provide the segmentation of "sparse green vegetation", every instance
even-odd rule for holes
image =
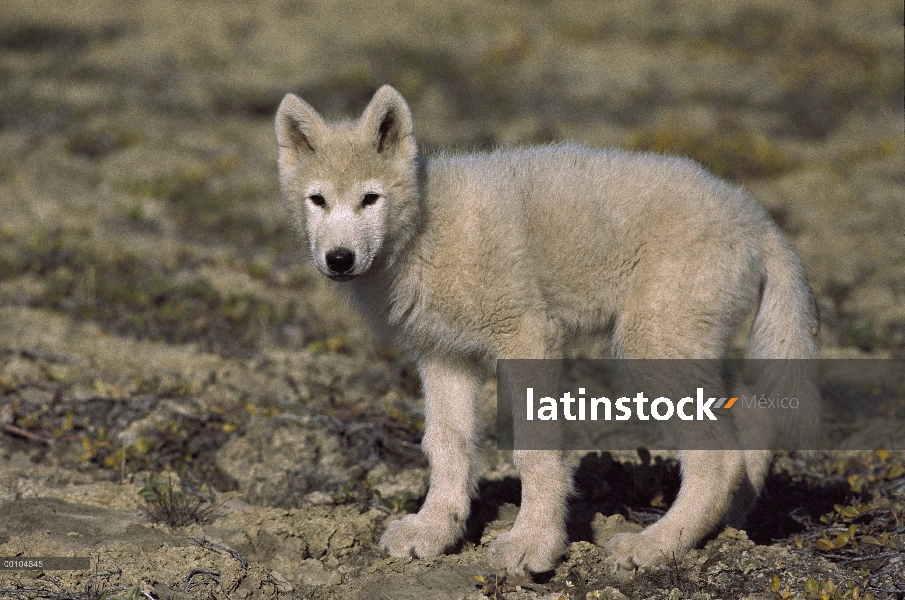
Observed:
[[[68,136],[66,142],[66,149],[73,154],[85,157],[94,160],[102,158],[109,154],[141,143],[142,137],[140,133],[133,131],[125,131],[106,128],[95,128],[75,131]]]
[[[194,494],[190,494],[178,487],[170,479],[165,483],[160,480],[158,475],[154,473],[146,477],[143,481],[143,486],[138,493],[145,499],[149,516],[155,520],[171,527],[181,527],[194,523],[203,523],[213,518],[218,506],[210,499]]]
[[[236,184],[226,179],[236,167],[237,157],[228,153],[217,158],[212,165],[187,167],[174,174],[147,179],[124,179],[117,185],[123,192],[137,197],[164,201],[171,217],[182,235],[191,239],[215,237],[241,244],[255,244],[283,251],[293,239],[285,221],[267,221],[247,210],[247,206],[255,199],[261,196],[261,191],[255,184],[247,182]],[[133,220],[144,221],[140,213],[136,217],[132,212]]]
[[[858,322],[850,323],[846,329],[845,336],[845,341],[848,346],[856,347],[867,352],[871,352],[879,346],[881,341],[879,337],[875,332],[874,325],[869,321]]]
[[[94,320],[112,332],[171,342],[200,341],[215,351],[229,353],[257,347],[264,343],[280,340],[280,327],[291,325],[305,332],[303,343],[308,344],[324,339],[325,348],[334,351],[325,332],[303,312],[299,284],[305,277],[287,280],[283,285],[295,290],[297,295],[280,302],[246,293],[224,294],[208,280],[193,273],[199,259],[188,253],[173,262],[162,262],[151,257],[127,250],[120,252],[99,252],[89,236],[54,231],[40,234],[28,243],[12,250],[0,251],[0,274],[9,279],[31,273],[43,278],[43,291],[31,301],[34,305],[51,308],[78,318]],[[258,278],[265,278],[266,267],[258,262],[252,269]]]
[[[103,43],[112,41],[124,34],[127,28],[121,24],[113,24],[90,27],[82,27],[57,24],[41,24],[24,20],[9,20],[0,27],[0,49],[16,52],[51,52],[66,53],[83,51],[92,43]]]

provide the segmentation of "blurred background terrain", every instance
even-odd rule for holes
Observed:
[[[901,2],[653,1],[607,4],[585,0],[512,2],[195,1],[45,3],[0,0],[0,427],[0,528],[0,555],[92,554],[105,578],[65,572],[60,583],[74,595],[138,586],[156,594],[337,597],[404,589],[414,597],[533,597],[563,593],[577,598],[612,585],[639,599],[678,589],[680,596],[783,597],[784,592],[853,594],[894,589],[885,552],[905,544],[901,455],[881,451],[852,457],[782,458],[747,536],[730,533],[722,545],[758,554],[749,571],[715,570],[717,550],[697,550],[686,565],[618,581],[594,555],[606,514],[623,513],[629,522],[646,523],[675,496],[676,464],[595,456],[580,463],[603,474],[586,483],[565,564],[543,583],[485,589],[470,577],[481,574],[485,536],[504,528],[519,494],[513,472],[487,442],[485,480],[467,541],[452,557],[406,564],[377,557],[376,540],[388,520],[417,507],[424,494],[426,467],[418,449],[423,423],[418,379],[409,358],[373,338],[365,324],[304,262],[279,204],[273,115],[285,92],[294,92],[330,118],[357,116],[375,90],[386,82],[400,90],[413,110],[418,141],[425,154],[567,140],[689,156],[749,190],[768,210],[801,254],[820,308],[824,357],[905,358],[905,121],[903,117],[903,8]],[[145,512],[157,486],[148,473],[168,473],[183,503],[217,498],[219,508],[184,526],[161,525]],[[0,589],[37,589],[49,583],[34,574],[0,572]],[[183,587],[189,563],[220,573]],[[243,573],[240,561],[191,537],[249,556]]]

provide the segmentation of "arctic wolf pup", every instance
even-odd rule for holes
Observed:
[[[759,304],[748,345],[749,358],[816,358],[816,316],[800,260],[763,210],[740,189],[716,179],[695,163],[682,159],[565,144],[425,159],[418,158],[410,109],[395,88],[379,88],[359,120],[328,123],[309,105],[290,93],[282,100],[276,119],[282,199],[318,270],[343,286],[377,324],[389,330],[416,357],[424,387],[426,424],[423,446],[431,465],[430,487],[421,511],[389,524],[379,546],[392,556],[434,557],[453,547],[462,536],[477,481],[473,461],[476,433],[475,406],[484,372],[500,358],[559,358],[577,333],[608,334],[616,358],[720,358],[749,311]],[[720,524],[743,517],[747,505],[761,488],[772,455],[766,451],[699,451],[681,451],[682,487],[669,512],[641,533],[614,536],[606,549],[627,569],[685,552]],[[521,508],[512,529],[491,542],[487,559],[511,572],[549,571],[565,551],[566,500],[571,488],[571,470],[560,451],[514,451],[514,461],[522,480]]]

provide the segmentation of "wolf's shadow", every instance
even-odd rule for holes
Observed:
[[[609,452],[585,454],[574,474],[575,492],[569,503],[567,530],[570,542],[595,540],[592,524],[597,513],[608,516],[621,513],[627,520],[646,526],[654,522],[667,511],[677,495],[681,480],[678,460],[653,457],[643,448],[639,452],[641,463],[615,460]],[[851,489],[845,481],[827,480],[818,481],[811,477],[797,477],[783,473],[768,475],[763,490],[748,516],[744,528],[749,538],[757,544],[768,544],[803,531],[807,522],[816,522],[821,515],[833,510],[834,504],[844,504],[851,500]],[[492,481],[482,480],[466,526],[465,541],[478,544],[487,525],[499,517],[501,507],[507,503],[520,505],[521,485],[516,477]]]

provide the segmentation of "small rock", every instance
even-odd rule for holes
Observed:
[[[294,590],[294,586],[281,574],[277,571],[272,571],[269,576],[270,581],[274,584],[276,591],[283,593],[289,593]]]
[[[619,533],[632,533],[642,531],[643,527],[634,523],[627,522],[623,516],[618,514],[607,517],[597,512],[591,524],[593,535],[593,542],[599,546],[603,546],[614,536]]]
[[[321,561],[313,558],[302,560],[295,572],[291,574],[295,580],[305,585],[310,585],[314,586],[321,585],[326,585],[332,578]]]

